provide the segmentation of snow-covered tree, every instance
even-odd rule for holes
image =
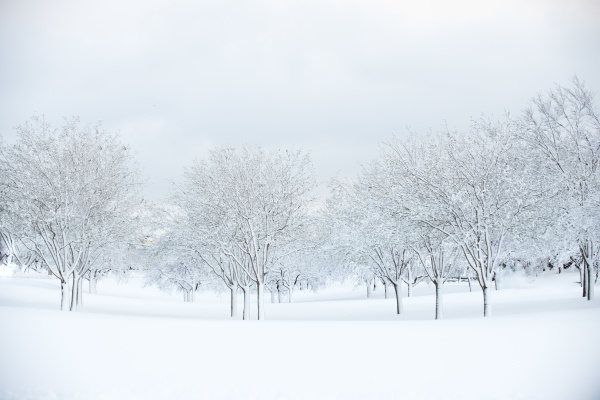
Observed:
[[[191,228],[186,215],[174,206],[155,206],[147,217],[148,225],[145,230],[147,236],[138,252],[144,254],[146,281],[146,285],[155,285],[160,289],[168,292],[175,290],[182,293],[184,302],[191,302],[195,301],[195,295],[201,286],[207,289],[215,286],[216,278],[204,260],[198,249],[203,249],[203,243],[196,232]]]
[[[131,233],[135,217],[142,200],[140,194],[140,175],[134,164],[129,148],[121,143],[117,134],[106,131],[99,124],[80,126],[78,118],[66,119],[61,129],[55,129],[41,117],[35,117],[17,128],[18,138],[16,145],[0,147],[0,162],[3,180],[3,213],[8,214],[8,230],[61,281],[61,309],[66,309],[70,299],[70,309],[74,310],[81,299],[81,282],[96,258],[111,244],[126,240]],[[69,279],[72,283],[69,294]]]
[[[414,261],[410,243],[412,239],[410,220],[401,217],[396,211],[395,206],[389,207],[390,203],[385,194],[389,187],[388,178],[380,163],[374,162],[364,168],[357,181],[350,183],[335,182],[335,194],[330,203],[332,214],[338,218],[337,225],[342,232],[337,235],[339,248],[349,258],[347,262],[353,269],[356,276],[367,285],[367,297],[370,297],[371,287],[376,279],[392,285],[396,294],[396,313],[403,314],[401,287],[405,270]]]
[[[540,94],[533,98],[531,106],[524,112],[522,137],[534,151],[542,155],[548,168],[552,168],[553,174],[546,177],[549,183],[557,182],[560,189],[553,203],[554,209],[560,212],[555,219],[562,237],[566,237],[573,247],[578,249],[583,262],[583,295],[591,300],[594,296],[593,267],[600,253],[600,192],[600,118],[594,104],[594,94],[575,76],[570,87],[557,86],[545,94]]]
[[[457,266],[456,259],[458,255],[458,250],[455,245],[448,240],[444,241],[444,237],[436,231],[431,231],[420,238],[418,245],[414,249],[423,268],[429,278],[434,285],[436,290],[436,296],[435,319],[443,319],[443,285],[453,274]]]
[[[280,292],[283,288],[287,293],[288,302],[293,302],[293,294],[296,289],[301,290],[310,285],[314,291],[323,284],[329,276],[331,268],[328,264],[327,257],[323,256],[324,247],[330,234],[330,230],[325,226],[327,220],[323,215],[322,210],[317,207],[309,212],[307,216],[305,229],[297,233],[297,241],[304,244],[304,248],[294,252],[295,247],[283,249],[284,252],[289,251],[293,251],[289,257],[285,257],[281,261],[274,265],[271,279],[274,280],[274,286]]]
[[[16,249],[17,245],[11,233],[7,231],[0,231],[0,265],[7,265],[12,263],[14,258],[18,258],[18,253]]]
[[[507,118],[494,123],[482,120],[474,122],[471,130],[465,134],[447,132],[411,142],[394,139],[385,145],[383,157],[392,181],[387,196],[390,202],[395,202],[398,213],[426,228],[437,232],[452,241],[461,251],[465,259],[476,275],[483,293],[485,317],[492,314],[489,289],[505,248],[504,243],[507,238],[526,228],[527,214],[532,212],[540,201],[540,190],[533,180],[534,172],[517,147],[516,134],[517,124]]]
[[[406,283],[407,287],[407,297],[411,297],[413,288],[419,283],[427,278],[428,276],[424,270],[421,263],[417,261],[417,257],[413,257],[408,263],[404,269],[404,272],[402,276],[402,280]]]
[[[259,148],[243,148],[238,151],[229,147],[212,150],[207,160],[198,160],[185,172],[185,180],[177,194],[177,206],[189,216],[192,226],[205,233],[201,236],[214,249],[218,249],[219,256],[227,257],[247,277],[252,281],[257,291],[258,309],[258,319],[264,319],[264,289],[272,269],[289,256],[306,247],[303,232],[307,227],[314,180],[310,162],[307,156],[298,151],[266,151]]]

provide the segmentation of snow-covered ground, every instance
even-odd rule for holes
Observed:
[[[493,318],[482,318],[482,294],[476,287],[470,294],[467,284],[448,284],[445,293],[445,320],[435,321],[433,288],[421,283],[410,298],[404,298],[405,316],[395,316],[395,299],[384,299],[382,286],[367,300],[365,289],[339,284],[317,293],[297,291],[294,304],[266,304],[267,321],[242,321],[229,319],[228,295],[200,294],[195,303],[184,303],[179,295],[165,295],[152,288],[143,288],[139,277],[122,284],[110,279],[99,283],[97,295],[84,294],[84,309],[74,313],[58,311],[60,292],[56,279],[0,277],[0,399],[374,399],[600,399],[600,300],[586,301],[581,296],[577,273],[541,275],[532,283],[523,278],[507,278],[502,290],[492,292]]]

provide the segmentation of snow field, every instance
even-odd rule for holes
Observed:
[[[98,284],[98,295],[84,295],[84,310],[74,313],[58,311],[60,296],[58,281],[47,279],[0,278],[0,399],[428,399],[596,399],[600,393],[599,366],[600,301],[584,301],[577,285],[577,273],[539,276],[535,282],[505,282],[505,288],[492,294],[493,318],[483,319],[480,289],[469,293],[467,284],[449,284],[445,293],[445,320],[432,321],[434,310],[433,288],[421,283],[410,298],[404,298],[406,315],[395,316],[395,299],[383,299],[383,287],[374,292],[375,298],[366,300],[364,288],[338,284],[319,293],[295,292],[295,303],[266,304],[267,322],[230,320],[227,295],[200,294],[196,303],[184,303],[179,295],[164,295],[152,288],[143,288],[135,278],[124,284],[108,280]]]

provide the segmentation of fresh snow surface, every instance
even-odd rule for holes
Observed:
[[[318,292],[296,291],[293,304],[266,304],[266,321],[244,321],[230,318],[227,294],[199,294],[195,303],[184,303],[180,295],[167,295],[143,286],[141,277],[122,282],[109,279],[99,282],[97,295],[84,294],[84,308],[77,312],[59,312],[60,293],[58,280],[36,276],[0,277],[0,399],[111,399],[427,399],[600,399],[600,300],[583,300],[576,272],[540,275],[534,282],[514,277],[505,278],[502,290],[492,292],[493,318],[482,318],[482,292],[476,287],[469,293],[467,284],[447,284],[445,292],[445,320],[434,321],[434,289],[423,282],[414,288],[413,297],[404,299],[405,315],[395,316],[395,299],[383,299],[383,287],[378,287],[372,299],[366,299],[366,289],[349,284],[333,286]]]

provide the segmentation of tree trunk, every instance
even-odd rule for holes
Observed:
[[[472,292],[471,280],[470,275],[467,275],[468,283],[469,287],[469,291]]]
[[[594,277],[592,255],[593,257],[593,249],[591,240],[587,239],[583,245],[580,245],[580,251],[582,258],[582,264],[579,268],[583,270],[583,278],[582,282],[583,288],[583,297],[587,298],[588,300],[592,300],[594,297]]]
[[[293,294],[293,285],[290,285],[288,288],[288,302],[291,303],[293,302],[292,296]]]
[[[488,317],[491,316],[491,308],[490,295],[489,287],[484,287],[483,290],[484,310],[484,317]]]
[[[592,241],[588,239],[586,245],[586,256],[585,263],[587,271],[587,282],[588,286],[587,291],[587,300],[593,300],[595,296],[594,289],[594,284],[595,278],[594,280],[593,262],[594,264],[593,257],[593,248]]]
[[[403,314],[403,308],[401,292],[401,284],[399,283],[397,284],[393,284],[394,286],[396,296],[397,306],[397,313],[398,315]]]
[[[243,320],[249,320],[250,318],[250,288],[249,286],[243,287],[242,285],[243,296],[244,296],[243,300],[244,304],[243,313]]]
[[[437,282],[434,282],[436,290],[436,302],[435,319],[443,319],[443,283],[439,282],[435,281]]]
[[[83,307],[82,295],[83,291],[82,286],[83,288],[83,277],[81,277],[78,279],[77,298],[77,308],[81,307],[79,306]]]
[[[587,298],[589,300],[593,300],[595,296],[594,289],[593,265],[593,264],[594,263],[588,263],[587,267],[588,273],[588,280],[587,278],[588,283]]]
[[[236,317],[238,316],[237,303],[237,285],[233,285],[235,286],[230,288],[230,298],[231,302],[230,307],[231,313],[231,317]]]
[[[276,302],[280,303],[282,302],[282,298],[281,289],[279,285],[277,285],[277,296],[278,294],[277,299],[278,301]]]
[[[264,320],[265,316],[264,315],[264,285],[261,283],[257,283],[257,296],[258,316],[258,320]]]
[[[386,282],[383,283],[384,289],[384,298],[387,299],[389,298],[388,287],[388,283]]]
[[[67,311],[67,305],[69,301],[69,289],[68,278],[67,281],[62,280],[61,283],[61,310],[66,311]]]
[[[588,280],[588,272],[587,267],[584,261],[580,268],[581,268],[582,274],[582,288],[583,290],[582,297],[587,298]]]
[[[271,299],[271,303],[275,303],[275,292],[272,288],[270,291]]]
[[[78,283],[79,277],[75,275],[77,274],[74,272],[72,274],[72,285],[71,290],[72,288],[71,298],[70,311],[75,311],[76,309],[77,295]]]
[[[369,281],[366,282],[367,290],[367,298],[371,298],[372,294],[371,282]]]

